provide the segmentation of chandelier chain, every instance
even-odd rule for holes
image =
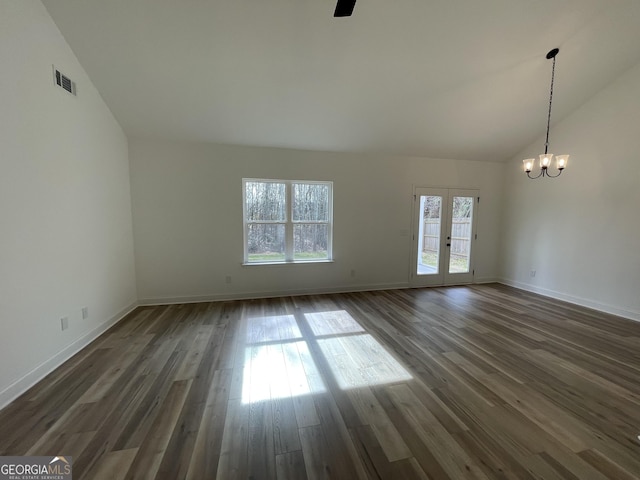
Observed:
[[[555,71],[556,58],[554,55],[553,60],[550,91],[549,104],[546,135],[545,148],[544,154],[548,153],[549,138],[550,126],[551,115],[552,103],[553,91]]]

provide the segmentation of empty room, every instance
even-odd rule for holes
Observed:
[[[640,479],[640,3],[636,0],[397,0],[0,0],[0,330],[0,478],[129,479]]]

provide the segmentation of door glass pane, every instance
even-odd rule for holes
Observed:
[[[472,231],[472,219],[473,213],[474,197],[462,197],[454,196],[452,206],[451,242],[450,252],[449,273],[468,273],[470,270],[470,251]]]
[[[420,196],[420,203],[421,220],[419,228],[417,275],[424,275],[439,274],[440,245],[440,238],[442,218],[442,197],[438,196]]]

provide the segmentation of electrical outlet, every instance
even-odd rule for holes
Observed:
[[[83,320],[88,319],[89,315],[88,307],[84,307],[81,309],[82,313],[82,318]]]
[[[530,273],[530,275],[532,278],[536,276],[536,270],[531,270]]]
[[[225,279],[225,283],[227,284],[231,284],[232,282],[232,277],[230,276],[226,276]]]
[[[69,320],[68,317],[63,317],[60,319],[61,325],[61,330],[63,331],[67,329],[68,329],[68,324]]]

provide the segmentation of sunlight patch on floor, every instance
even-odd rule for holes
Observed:
[[[307,343],[303,341],[296,341],[275,344],[247,346],[245,350],[245,363],[243,377],[242,404],[320,393],[326,391],[318,370],[311,356]]]
[[[294,315],[275,315],[273,316],[265,316],[248,318],[246,340],[247,344],[252,344],[275,341],[289,340],[303,338]]]
[[[321,349],[340,388],[347,389],[398,382],[412,379],[411,375],[369,334],[322,339],[318,340]]]
[[[326,392],[326,387],[316,363],[319,355],[323,355],[330,372],[341,389],[348,389],[411,380],[412,376],[345,310],[305,313],[304,318],[287,315],[248,318],[243,370],[242,403],[246,404]]]
[[[315,336],[336,335],[361,332],[365,332],[364,328],[345,310],[332,311],[307,313],[303,314]]]

